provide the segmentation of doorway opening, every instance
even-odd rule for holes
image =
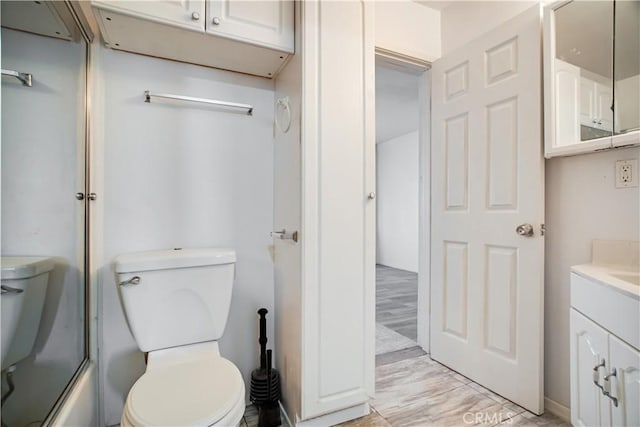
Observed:
[[[427,64],[419,64],[377,53],[376,58],[376,219],[376,357],[402,350],[428,351],[429,262],[429,80]]]

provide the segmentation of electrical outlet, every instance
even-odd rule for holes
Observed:
[[[616,179],[616,188],[623,188],[638,187],[638,162],[637,158],[632,160],[626,160],[616,161],[615,165]]]

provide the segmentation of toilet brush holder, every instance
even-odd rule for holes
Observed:
[[[272,368],[272,350],[266,350],[267,339],[266,334],[266,315],[268,312],[264,307],[257,311],[260,318],[260,334],[259,338],[260,350],[260,368],[254,370],[251,375],[250,396],[250,400],[258,407],[259,415],[259,427],[275,427],[281,425],[279,402],[281,397],[280,376],[277,370]]]

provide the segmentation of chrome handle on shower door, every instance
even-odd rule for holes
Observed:
[[[16,294],[22,293],[25,291],[22,289],[15,288],[5,285],[1,285],[1,294],[5,294],[9,293]]]

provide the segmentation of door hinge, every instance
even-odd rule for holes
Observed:
[[[546,235],[545,234],[546,229],[545,224],[541,224],[540,227],[540,235],[542,236]]]

